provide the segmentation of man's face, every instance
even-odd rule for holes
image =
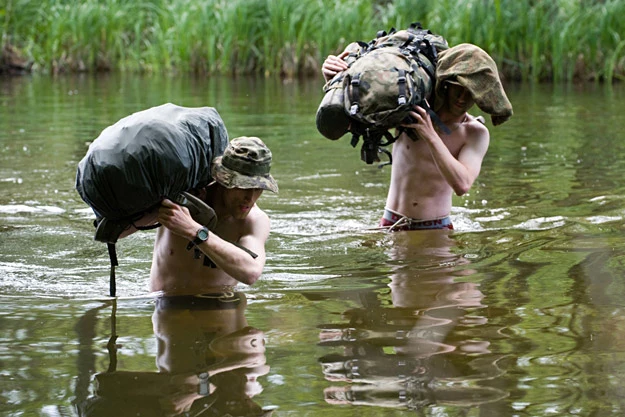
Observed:
[[[473,98],[469,91],[465,88],[459,85],[448,83],[448,101],[449,109],[452,113],[460,115],[468,111],[475,103]]]
[[[245,219],[256,202],[261,195],[263,191],[262,189],[249,189],[234,188],[230,189],[225,189],[224,196],[224,204],[229,213],[236,219]]]

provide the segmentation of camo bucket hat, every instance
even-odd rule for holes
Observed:
[[[231,140],[224,152],[224,154],[214,159],[212,169],[212,176],[218,183],[227,188],[236,188],[249,189],[251,188],[269,190],[277,194],[278,190],[278,186],[275,179],[269,174],[272,160],[272,154],[268,147],[257,137],[239,137]]]

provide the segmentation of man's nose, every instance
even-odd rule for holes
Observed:
[[[462,94],[461,92],[460,98],[461,100],[466,102],[467,101],[471,98],[471,95],[468,89],[463,89]]]
[[[246,189],[244,196],[245,201],[249,201],[248,202],[253,200],[255,194],[255,190],[253,189]]]

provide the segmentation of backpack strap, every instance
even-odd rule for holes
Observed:
[[[398,87],[398,105],[401,106],[407,104],[407,82],[406,71],[403,69],[398,69],[398,82],[397,80]]]
[[[412,22],[409,26],[409,30],[414,31],[419,30],[423,30],[422,25],[420,22]]]
[[[109,293],[111,297],[116,297],[116,284],[115,267],[119,265],[116,252],[116,243],[107,243],[108,252],[111,264],[109,284]]]
[[[361,147],[361,160],[368,164],[372,164],[373,162],[380,161],[378,154],[382,153],[386,154],[389,160],[386,162],[379,165],[380,168],[386,165],[392,164],[392,156],[387,150],[382,148],[394,143],[398,139],[399,134],[394,137],[387,129],[376,129],[364,128],[361,126],[351,126],[352,138],[350,143],[352,147],[356,147],[361,136],[364,139]],[[381,141],[383,137],[387,140],[385,142]]]
[[[446,134],[450,134],[451,130],[443,123],[439,117],[431,108],[426,101],[423,101],[423,103],[418,104],[426,110],[426,111],[430,116],[430,117],[433,121],[439,128],[442,132]]]
[[[361,135],[358,133],[354,131],[352,131],[352,137],[350,143],[351,146],[355,148],[358,142]]]
[[[414,130],[413,129],[409,129],[402,126],[401,126],[397,128],[398,132],[398,134],[396,140],[402,133],[406,133],[406,134],[411,140],[415,142],[420,139],[416,134]]]
[[[368,164],[371,164],[376,161],[379,161],[378,155],[379,144],[381,135],[376,132],[375,134],[368,129],[363,136],[363,143],[361,147],[361,160]]]
[[[360,74],[356,74],[351,77],[349,84],[350,84],[351,96],[350,116],[353,116],[357,114],[359,106],[359,98]]]
[[[411,52],[415,49],[414,44],[411,48],[411,45],[414,39],[415,39],[415,35],[409,32],[408,34],[408,38],[406,40],[403,44],[399,46],[399,49],[402,50],[406,49],[410,51]]]
[[[159,223],[147,226],[138,226],[133,223],[133,226],[138,230],[144,231],[156,229],[156,228],[161,227],[161,224]]]

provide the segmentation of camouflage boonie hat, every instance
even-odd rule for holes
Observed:
[[[267,190],[278,193],[278,186],[275,180],[269,173],[272,159],[272,154],[268,147],[257,137],[239,137],[231,140],[223,154],[213,160],[212,175],[217,182],[226,188],[257,189]]]

